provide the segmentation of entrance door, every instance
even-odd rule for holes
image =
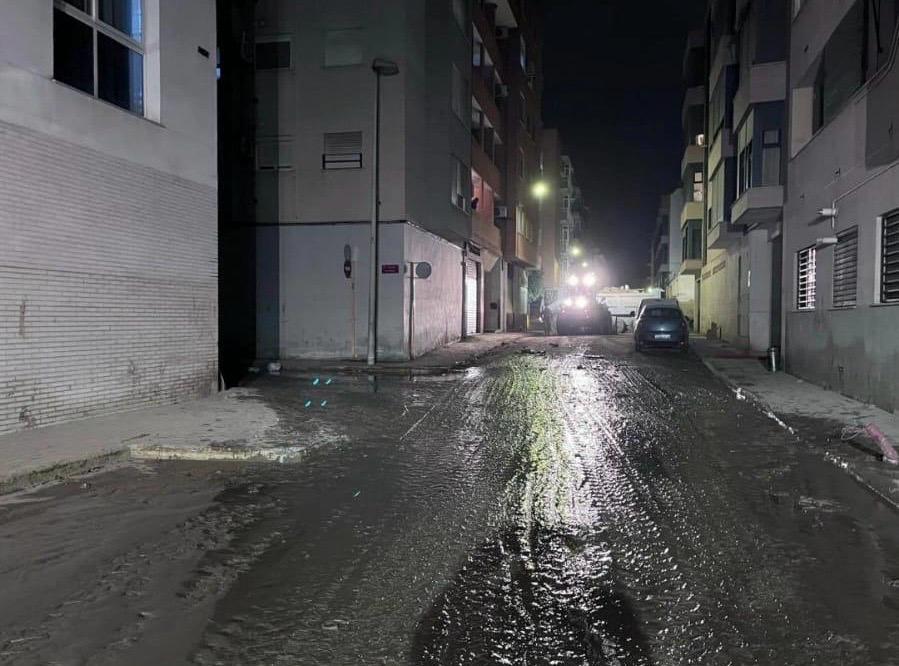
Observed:
[[[478,263],[466,258],[465,287],[465,335],[472,335],[478,333],[479,315],[479,288]]]

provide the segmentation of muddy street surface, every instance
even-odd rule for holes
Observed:
[[[21,664],[891,664],[899,662],[899,517],[826,459],[817,443],[801,440],[710,375],[696,357],[665,353],[634,355],[629,338],[529,338],[460,373],[433,378],[261,377],[254,384],[281,413],[285,446],[308,446],[306,459],[290,465],[173,463],[127,466],[0,501],[0,663]]]

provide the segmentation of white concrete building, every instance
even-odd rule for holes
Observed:
[[[120,0],[100,3],[93,0],[19,0],[0,3],[0,239],[0,433],[208,394],[218,386],[217,321],[215,10],[214,0]]]
[[[899,66],[897,62],[899,7],[895,2],[872,2],[876,12],[863,0],[794,2],[789,67],[790,107],[789,162],[783,238],[784,348],[787,368],[799,376],[894,412],[899,406],[899,260],[899,143],[895,130],[899,125]]]

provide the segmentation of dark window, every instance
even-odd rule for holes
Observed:
[[[141,56],[120,43],[102,34],[97,34],[98,75],[99,81],[98,96],[102,99],[123,108],[140,113],[143,113],[143,61]]]
[[[54,77],[59,81],[93,95],[94,89],[93,56],[93,30],[89,26],[57,9],[54,12]]]
[[[90,0],[65,0],[65,4],[70,5],[81,11],[86,13],[90,13]]]
[[[858,230],[856,228],[838,236],[838,242],[834,249],[833,278],[833,308],[856,307],[858,256]]]
[[[256,47],[256,68],[261,70],[276,69],[286,69],[291,67],[291,42],[288,40],[271,41],[257,42]]]
[[[644,313],[644,316],[648,318],[671,320],[677,320],[682,319],[682,314],[680,310],[676,308],[664,307],[666,308],[647,308]]]
[[[67,2],[56,0],[54,12],[54,75],[55,79],[127,110],[142,114],[144,110],[142,24],[141,0],[99,0],[95,3],[87,2]]]
[[[814,88],[814,120],[813,127],[815,131],[827,124],[836,116],[851,96],[864,83],[864,48],[865,4],[870,0],[858,0],[843,19],[828,41],[822,53]]]
[[[881,302],[899,302],[899,210],[884,218],[882,229],[881,280]]]
[[[141,40],[142,34],[143,20],[140,0],[98,0],[98,6],[99,20],[115,28],[135,40]]]

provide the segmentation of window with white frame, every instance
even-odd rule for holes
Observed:
[[[838,235],[838,243],[834,246],[832,295],[834,308],[848,308],[856,306],[858,258],[858,231],[857,227]]]
[[[816,285],[816,251],[815,247],[808,247],[797,252],[797,299],[796,306],[798,310],[813,310],[815,307]]]
[[[361,131],[352,131],[348,132],[342,132],[324,133],[323,140],[322,170],[328,170],[362,169],[363,164],[363,137]]]
[[[881,238],[880,293],[880,303],[894,303],[899,302],[899,210],[882,217]]]
[[[704,182],[704,173],[700,170],[698,170],[693,173],[693,181],[692,185],[693,193],[692,201],[700,203],[704,201],[704,193],[705,189]]]
[[[363,47],[363,30],[361,28],[331,29],[325,32],[324,67],[334,67],[353,66],[361,64],[364,58]]]
[[[129,111],[144,115],[144,16],[142,0],[55,0],[53,32],[53,77],[58,81]]]
[[[292,44],[290,36],[264,36],[258,37],[255,47],[255,65],[257,70],[268,70],[289,69],[292,64]]]

